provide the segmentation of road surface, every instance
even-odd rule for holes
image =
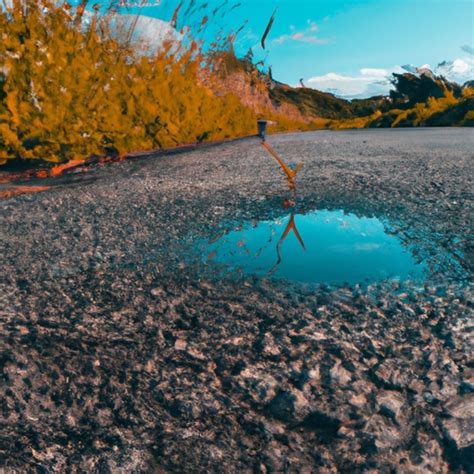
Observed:
[[[0,201],[0,317],[4,376],[0,457],[6,470],[63,472],[68,469],[96,472],[330,472],[371,470],[407,472],[469,471],[473,450],[472,392],[474,385],[468,328],[472,323],[472,248],[473,130],[452,128],[312,132],[268,137],[269,143],[287,163],[302,163],[295,200],[279,167],[254,138],[178,153],[156,154],[40,182],[52,189]],[[363,216],[376,216],[390,223],[392,229],[432,265],[433,271],[425,286],[398,288],[394,283],[378,283],[365,287],[317,288],[251,276],[215,278],[188,260],[193,241],[218,235],[231,223],[274,218],[288,214],[284,200],[294,200],[297,214],[316,209],[341,209]]]

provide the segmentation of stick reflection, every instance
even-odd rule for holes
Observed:
[[[277,257],[276,263],[272,266],[268,272],[269,275],[275,274],[282,262],[282,247],[290,232],[293,232],[301,247],[306,252],[306,247],[303,239],[297,227],[295,219],[296,212],[292,212],[283,232],[275,246]],[[266,244],[261,247],[257,252],[253,253],[247,247],[244,239],[237,241],[238,252],[244,252],[251,258],[252,254],[256,259],[272,242],[274,238],[270,237]],[[215,244],[228,234],[231,230],[227,230],[220,233],[216,236],[208,241],[209,244]],[[214,259],[217,255],[217,250],[214,250],[210,255],[209,253],[207,260],[209,261]]]
[[[287,225],[276,246],[277,257],[277,261],[275,265],[270,269],[269,274],[272,274],[276,272],[282,261],[281,247],[291,230],[293,232],[301,246],[304,251],[307,251],[303,240],[297,228],[295,220],[295,215],[292,211]]]

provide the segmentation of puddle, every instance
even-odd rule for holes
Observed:
[[[276,277],[299,282],[338,284],[368,283],[390,279],[421,281],[425,280],[428,269],[426,263],[418,261],[410,250],[394,235],[387,233],[386,226],[377,218],[359,217],[339,211],[320,210],[309,214],[288,215],[275,221],[263,221],[245,224],[208,241],[199,243],[199,251],[211,269],[217,271]]]

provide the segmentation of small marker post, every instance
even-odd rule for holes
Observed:
[[[266,137],[266,133],[267,121],[268,120],[260,119],[257,121],[258,127],[258,136],[263,140],[261,141],[265,141]]]

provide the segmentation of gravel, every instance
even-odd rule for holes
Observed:
[[[39,182],[52,189],[0,201],[0,318],[2,368],[0,468],[8,472],[381,472],[473,472],[474,376],[472,298],[473,245],[472,240],[474,131],[454,128],[317,132],[271,136],[269,142],[289,163],[305,163],[299,175],[295,208],[300,214],[314,209],[337,209],[382,219],[430,265],[432,273],[424,286],[383,282],[364,286],[318,287],[249,276],[213,277],[212,269],[191,254],[194,240],[219,235],[230,223],[275,218],[289,213],[281,203],[291,197],[280,169],[254,138],[174,153],[156,153]]]

